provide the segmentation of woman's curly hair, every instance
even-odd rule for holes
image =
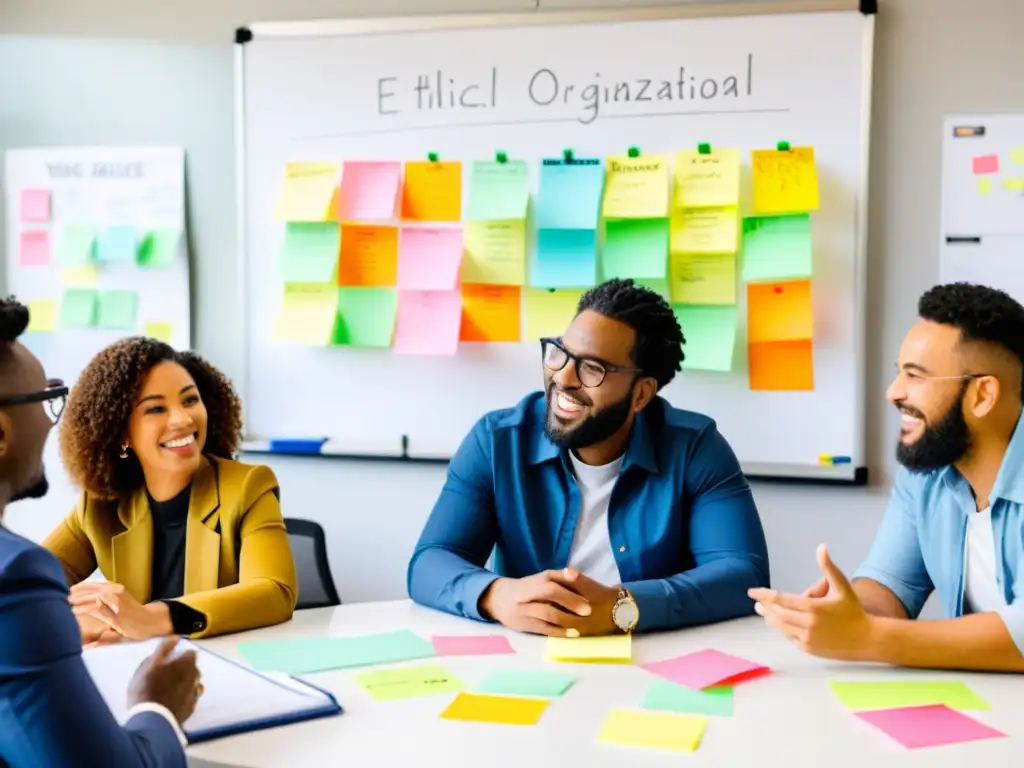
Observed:
[[[143,379],[154,366],[165,361],[175,362],[187,370],[195,382],[208,414],[208,425],[204,453],[227,459],[234,458],[241,440],[242,426],[241,403],[230,381],[218,370],[196,353],[190,351],[178,352],[166,343],[148,337],[129,337],[113,343],[95,356],[72,387],[61,422],[60,435],[60,454],[73,481],[81,488],[100,499],[116,499],[141,487],[144,483],[142,468],[133,451],[125,459],[120,458],[121,448]]]

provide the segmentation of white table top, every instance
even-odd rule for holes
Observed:
[[[407,628],[427,638],[435,634],[507,634],[517,654],[450,657],[404,662],[408,664],[438,663],[460,677],[470,689],[496,667],[553,667],[578,675],[574,686],[553,701],[535,726],[470,723],[439,718],[455,693],[377,703],[353,680],[363,668],[309,675],[304,678],[334,694],[345,711],[339,716],[204,743],[188,748],[190,757],[249,768],[312,768],[316,766],[501,767],[575,765],[587,768],[611,768],[679,765],[681,761],[732,768],[760,766],[862,768],[922,766],[941,768],[973,764],[1014,765],[1020,762],[1024,681],[1020,676],[932,672],[830,662],[805,655],[771,630],[757,617],[675,632],[634,637],[633,665],[553,664],[542,660],[544,639],[427,610],[404,600],[298,612],[291,623],[202,643],[212,650],[238,660],[238,641],[299,638],[314,635],[359,635]],[[600,744],[596,737],[612,708],[637,708],[653,676],[635,665],[672,657],[710,647],[773,667],[773,675],[735,687],[733,717],[711,717],[698,750],[693,754]],[[879,681],[900,679],[963,681],[992,706],[990,711],[964,713],[1010,735],[1004,738],[909,751],[846,710],[826,686],[828,680]]]

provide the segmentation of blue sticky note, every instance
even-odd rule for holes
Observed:
[[[136,261],[139,244],[139,233],[135,227],[123,226],[111,226],[102,231],[97,243],[97,261],[104,262]]]
[[[539,229],[597,229],[605,177],[604,167],[600,160],[578,159],[569,164],[562,160],[543,160],[541,168],[539,190],[535,203],[536,222]]]
[[[596,266],[597,232],[593,229],[540,229],[537,235],[537,247],[531,259],[530,272],[530,286],[542,288],[589,287],[596,283]]]

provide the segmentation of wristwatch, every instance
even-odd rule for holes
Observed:
[[[618,598],[612,609],[612,619],[617,628],[623,632],[629,634],[636,627],[639,617],[639,611],[634,599],[624,588],[620,588]]]

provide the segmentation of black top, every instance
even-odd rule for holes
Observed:
[[[175,634],[186,635],[201,631],[206,627],[206,616],[176,600],[184,595],[184,582],[186,551],[186,536],[191,489],[189,485],[176,496],[166,501],[158,502],[149,497],[149,501],[153,522],[152,600],[164,601],[168,606],[171,620]]]

